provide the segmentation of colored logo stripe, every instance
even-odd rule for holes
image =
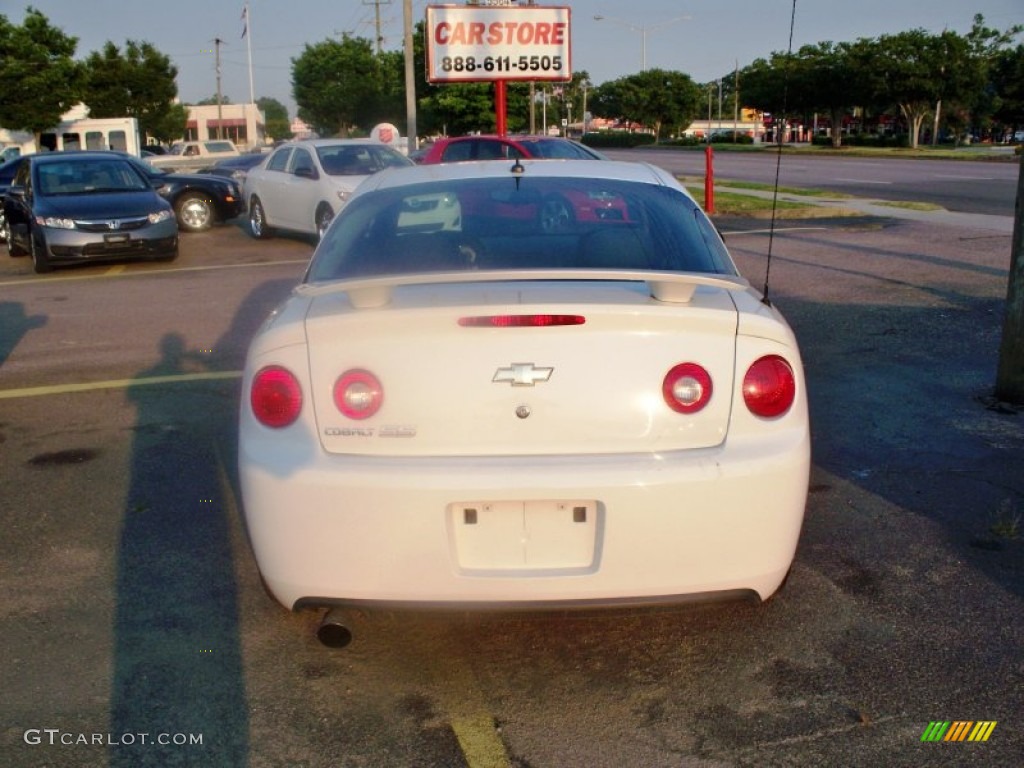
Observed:
[[[946,735],[944,741],[963,741],[966,737],[969,730],[974,723],[970,721],[954,721]]]
[[[996,721],[979,721],[968,738],[969,741],[987,741],[992,733],[997,723]]]
[[[945,734],[950,725],[949,721],[931,721],[921,737],[921,741],[925,742],[940,741]]]
[[[997,725],[997,721],[931,721],[919,739],[923,742],[937,742],[941,741],[952,742],[972,741],[976,742],[987,741]]]

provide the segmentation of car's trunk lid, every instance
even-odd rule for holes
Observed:
[[[385,307],[355,310],[344,292],[326,292],[313,298],[306,322],[314,410],[321,443],[329,453],[417,456],[470,456],[625,453],[703,448],[720,444],[725,437],[731,406],[737,312],[727,289],[700,286],[688,303],[669,304],[652,299],[644,283],[613,281],[526,281],[404,286],[393,290]],[[670,409],[663,399],[662,384],[667,371],[680,362],[697,362],[709,371],[715,391],[706,408],[686,416]],[[333,388],[341,375],[352,368],[370,371],[383,385],[383,403],[378,413],[362,421],[345,417],[335,404]],[[522,327],[460,326],[460,318],[553,314],[582,316],[582,324]]]

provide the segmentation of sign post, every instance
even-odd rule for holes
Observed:
[[[473,82],[494,82],[496,125],[499,136],[506,134],[506,82],[511,81],[571,81],[570,8],[563,7],[520,6],[508,0],[478,0],[478,4],[463,6],[428,6],[426,10],[426,78],[432,83]]]

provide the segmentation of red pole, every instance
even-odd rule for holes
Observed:
[[[506,82],[503,80],[495,80],[495,98],[496,126],[498,135],[503,137],[507,134],[506,115]]]
[[[706,159],[705,194],[705,210],[709,215],[715,213],[714,198],[714,181],[713,158],[713,149],[709,142],[705,149]]]

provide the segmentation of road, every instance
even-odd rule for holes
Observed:
[[[722,150],[714,153],[714,172],[718,184],[731,180],[773,185],[778,171],[779,184],[784,187],[810,188],[882,200],[930,203],[954,211],[1013,216],[1019,165],[1014,162],[957,160],[862,157],[809,156],[798,151],[784,153],[781,157],[775,152],[733,152]],[[612,159],[643,160],[663,167],[677,174],[704,178],[706,157],[702,151],[634,149],[604,151]]]
[[[312,246],[301,239],[251,240],[234,224],[186,238],[175,264],[94,266],[35,277],[26,259],[0,259],[0,591],[0,717],[5,767],[328,766],[570,768],[711,768],[777,766],[1000,766],[1017,764],[1024,747],[1024,543],[1013,535],[1024,502],[1023,417],[987,407],[1005,292],[1009,236],[905,221],[827,219],[784,226],[775,233],[773,294],[801,341],[811,401],[815,461],[805,527],[792,574],[784,592],[764,606],[730,605],[592,615],[371,615],[357,625],[354,644],[340,652],[316,643],[317,613],[288,614],[262,591],[239,512],[234,465],[238,378],[246,344],[265,315],[301,275]],[[764,269],[765,233],[738,220],[718,222],[743,272],[754,280]],[[986,743],[922,743],[923,731],[938,719],[997,722]]]

